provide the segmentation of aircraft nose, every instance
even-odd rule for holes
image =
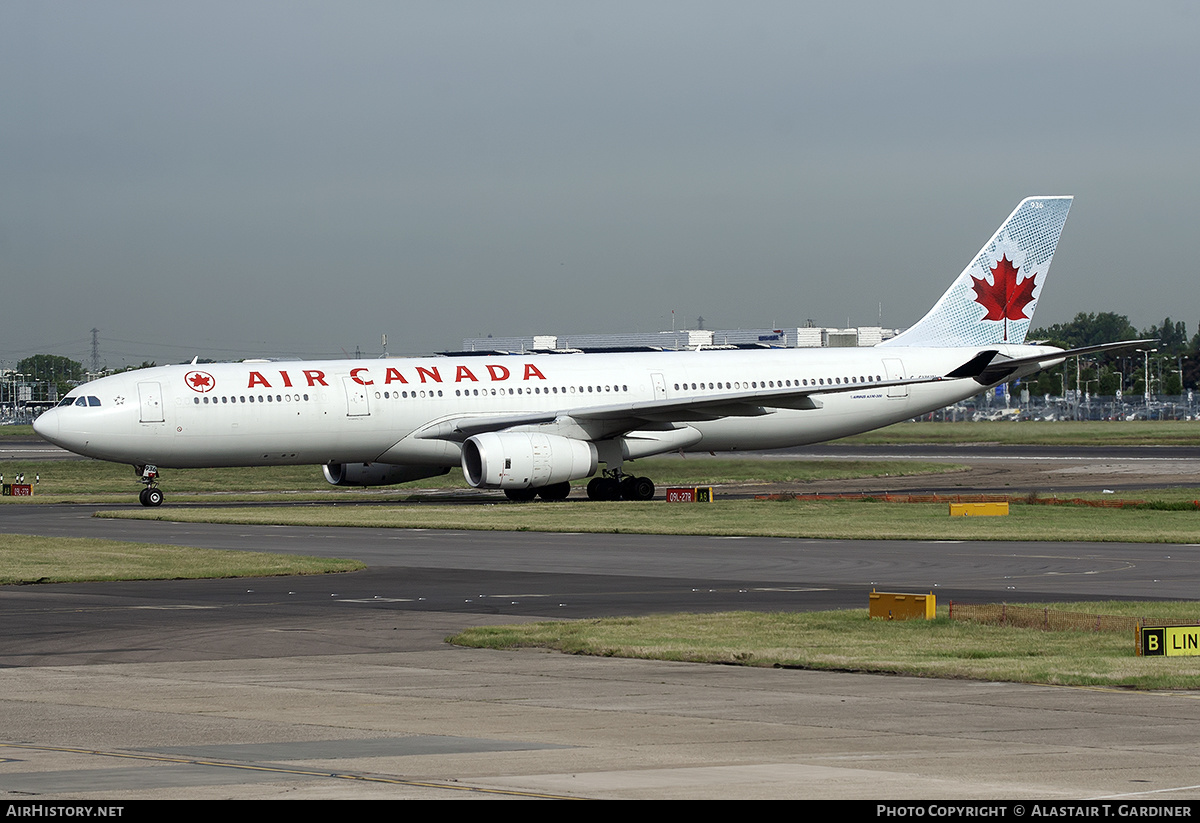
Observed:
[[[41,414],[34,420],[32,425],[35,432],[44,439],[53,442],[59,433],[60,425],[58,409],[50,409]]]

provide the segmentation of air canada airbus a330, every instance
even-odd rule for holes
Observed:
[[[329,483],[352,486],[389,485],[440,475],[459,464],[472,487],[502,489],[513,499],[564,499],[572,481],[594,476],[586,490],[591,499],[651,499],[655,484],[624,469],[629,460],[670,452],[769,449],[821,442],[885,426],[971,397],[984,389],[1062,362],[1068,356],[1134,345],[1138,340],[1071,350],[1023,344],[1071,204],[1071,197],[1049,196],[1023,200],[929,312],[904,333],[870,348],[663,351],[618,353],[557,353],[302,362],[268,361],[158,367],[114,375],[77,387],[33,424],[39,436],[81,455],[133,465],[143,482],[142,505],[160,506],[159,468],[320,464]]]

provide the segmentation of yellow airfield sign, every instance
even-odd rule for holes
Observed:
[[[1142,656],[1200,656],[1200,625],[1189,625],[1187,626],[1143,626],[1138,631],[1138,653]]]

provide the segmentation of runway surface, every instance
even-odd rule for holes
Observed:
[[[27,799],[427,797],[1016,798],[1134,798],[1166,801],[1200,796],[1200,693],[1154,694],[576,657],[542,652],[489,652],[449,647],[442,639],[466,625],[689,610],[861,608],[871,587],[935,591],[943,599],[1195,598],[1200,589],[1200,548],[1195,546],[746,539],[226,526],[93,519],[90,506],[0,505],[0,533],[61,535],[354,557],[369,564],[366,572],[322,577],[0,587],[0,797]]]

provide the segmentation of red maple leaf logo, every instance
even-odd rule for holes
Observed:
[[[1036,283],[1036,272],[1027,276],[1018,284],[1017,279],[1019,267],[1013,265],[1005,255],[990,269],[994,280],[990,285],[985,278],[973,278],[973,288],[976,293],[976,301],[988,311],[982,319],[992,321],[1005,321],[1004,339],[1007,340],[1007,320],[1031,319],[1024,312],[1025,307],[1034,300],[1033,293]]]
[[[204,372],[194,371],[189,373],[184,377],[187,383],[193,390],[204,393],[211,390],[215,385],[212,376]]]

